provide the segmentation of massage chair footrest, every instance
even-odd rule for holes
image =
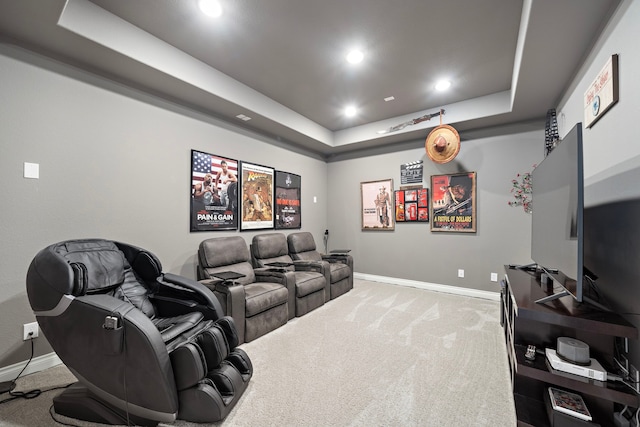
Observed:
[[[224,378],[230,379],[224,387],[230,387],[234,389],[232,394],[223,395],[217,388],[215,382],[219,382],[219,376],[215,381],[207,377],[195,387],[179,392],[179,399],[180,403],[179,408],[178,418],[186,421],[200,423],[210,423],[217,422],[225,418],[233,408],[240,398],[248,385],[248,382],[243,381],[239,372],[232,366],[225,362],[220,369],[225,373]]]

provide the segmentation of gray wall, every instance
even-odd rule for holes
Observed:
[[[530,171],[535,163],[542,159],[544,151],[544,123],[535,125],[539,129],[494,136],[472,136],[462,142],[460,154],[452,161],[442,166],[432,162],[425,153],[424,140],[402,145],[403,149],[396,152],[377,154],[366,157],[330,163],[328,177],[330,193],[328,220],[330,233],[329,248],[352,248],[357,271],[376,275],[497,292],[500,284],[490,281],[490,272],[496,272],[500,278],[504,275],[504,263],[530,263],[530,239],[531,217],[520,208],[507,206],[508,201],[513,200],[510,190],[516,174]],[[400,175],[401,164],[423,159],[423,186],[430,188],[430,175],[475,171],[477,186],[477,233],[431,232],[429,223],[396,223],[394,231],[361,231],[360,208],[360,182],[393,178],[395,190],[401,186]],[[465,269],[465,278],[458,278],[458,269]]]
[[[158,255],[166,271],[195,278],[196,251],[200,240],[227,235],[232,232],[189,232],[190,181],[190,150],[195,149],[236,159],[255,162],[302,175],[303,230],[313,232],[319,243],[326,227],[327,182],[325,162],[266,143],[238,129],[230,129],[202,116],[153,99],[3,44],[0,48],[0,170],[1,193],[0,252],[0,368],[29,358],[29,346],[22,343],[22,324],[35,321],[25,293],[25,274],[29,263],[37,251],[54,242],[73,238],[100,237],[128,242],[148,249]],[[40,179],[24,179],[23,162],[40,163]],[[36,339],[37,355],[51,351],[45,339]],[[256,232],[236,232],[249,241]]]
[[[589,129],[584,129],[585,195],[585,265],[599,276],[598,287],[612,308],[640,329],[640,264],[638,260],[640,252],[640,226],[638,220],[640,213],[640,148],[637,120],[640,115],[640,82],[637,77],[640,73],[640,59],[637,42],[640,38],[640,2],[624,1],[618,9],[609,26],[577,74],[572,86],[558,106],[560,132],[565,133],[577,122],[584,121],[582,101],[584,93],[612,54],[619,54],[620,101]],[[640,367],[640,344],[638,340],[630,340],[630,359],[636,367]]]
[[[0,45],[0,171],[2,204],[0,212],[0,368],[28,359],[30,349],[21,340],[23,324],[34,320],[25,293],[24,276],[33,254],[48,244],[65,239],[96,236],[117,239],[148,248],[158,255],[168,271],[195,278],[195,251],[203,238],[233,234],[229,232],[188,233],[190,149],[195,149],[267,165],[302,175],[303,230],[312,232],[320,247],[325,227],[330,230],[329,248],[352,248],[357,272],[498,292],[498,284],[488,280],[492,271],[502,276],[503,263],[529,263],[530,217],[519,208],[509,207],[511,180],[543,158],[544,124],[463,135],[462,150],[454,162],[439,166],[426,159],[423,140],[399,144],[393,152],[370,153],[363,157],[326,163],[303,153],[290,152],[272,141],[139,93],[5,45]],[[559,106],[561,132],[565,132],[582,119],[582,93],[611,53],[620,53],[621,100],[593,129],[585,132],[586,183],[591,198],[633,200],[639,196],[637,181],[640,157],[635,121],[640,116],[639,87],[640,61],[634,45],[639,38],[640,4],[626,0]],[[431,174],[477,171],[477,208],[478,230],[475,234],[431,233],[428,224],[397,224],[394,232],[362,232],[360,221],[360,181],[393,178],[396,189],[400,184],[400,164],[423,159],[426,188]],[[607,259],[606,286],[618,295],[631,295],[619,308],[638,314],[640,271],[635,267],[622,278]],[[41,180],[22,179],[24,161],[40,163]],[[635,247],[629,246],[623,262],[637,264]],[[43,338],[35,341],[37,355],[51,351]],[[244,232],[239,234],[249,241],[256,232]],[[456,277],[459,268],[465,269],[465,279]],[[621,242],[615,253],[623,253],[626,242]],[[640,234],[634,223],[631,235]]]

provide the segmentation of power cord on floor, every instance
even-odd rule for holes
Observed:
[[[31,345],[31,354],[29,359],[26,364],[20,372],[15,379],[10,382],[10,387],[8,392],[11,397],[1,400],[0,399],[0,404],[1,404],[17,399],[21,398],[28,399],[32,399],[38,397],[41,393],[53,390],[66,388],[70,385],[55,387],[49,389],[43,390],[37,389],[33,389],[29,391],[13,391],[16,386],[16,381],[18,380],[32,360],[34,355],[34,348],[33,337],[29,338]]]
[[[29,360],[23,368],[15,379],[11,382],[11,386],[9,392],[10,398],[0,401],[0,404],[19,398],[23,398],[28,399],[35,398],[41,394],[41,390],[37,389],[25,392],[14,392],[13,389],[15,388],[17,379],[20,377],[26,368],[32,360],[34,354],[34,350],[33,337],[30,337],[31,347],[31,354]]]

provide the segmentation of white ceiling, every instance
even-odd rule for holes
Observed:
[[[620,0],[321,0],[220,0],[226,12],[220,19],[210,19],[200,13],[196,0],[0,0],[0,40],[21,46],[223,120],[330,159],[368,149],[426,137],[430,129],[440,123],[439,117],[380,136],[378,131],[442,109],[446,110],[441,122],[452,125],[461,133],[495,126],[544,120],[547,110],[554,107]],[[343,59],[347,49],[357,44],[367,52],[364,62],[353,68]],[[454,86],[446,93],[436,93],[432,86],[439,77],[450,77]],[[359,106],[360,115],[347,120],[341,112],[348,102]],[[236,118],[239,113],[253,118],[247,122]],[[395,101],[383,101],[393,95]]]

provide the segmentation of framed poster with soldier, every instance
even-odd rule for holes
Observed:
[[[395,227],[394,201],[391,196],[394,194],[393,187],[393,179],[387,179],[385,180],[361,182],[361,210],[362,230],[373,231],[393,231]]]
[[[238,230],[238,181],[237,177],[238,161],[233,159],[218,156],[195,150],[191,150],[191,182],[190,231]]]

